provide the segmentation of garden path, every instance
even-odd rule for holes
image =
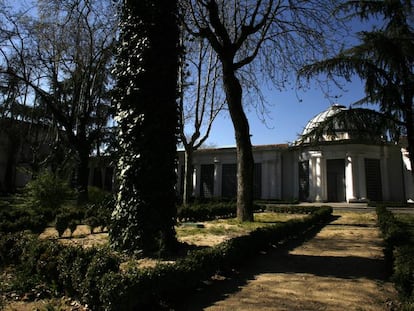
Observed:
[[[265,310],[394,310],[397,306],[397,295],[393,286],[386,278],[385,269],[379,232],[376,226],[376,216],[374,211],[350,212],[343,210],[338,210],[333,212],[337,219],[329,224],[310,240],[293,249],[278,249],[262,255],[253,261],[232,277],[225,280],[213,282],[194,296],[185,306],[181,306],[179,310],[195,310],[222,311]]]

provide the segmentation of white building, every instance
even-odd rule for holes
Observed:
[[[327,134],[316,145],[302,136],[292,145],[283,144],[275,145],[253,146],[255,164],[254,185],[254,191],[256,199],[287,200],[296,200],[314,202],[356,202],[379,201],[401,201],[414,200],[414,189],[410,164],[405,150],[401,145],[387,142],[382,139],[368,141],[354,138],[346,129],[337,129],[334,137]],[[200,149],[194,153],[193,196],[198,197],[228,197],[232,198],[236,196],[236,148]],[[326,118],[346,108],[342,106],[334,105],[327,110],[319,114],[306,125],[302,135],[306,134]],[[180,151],[178,177],[180,182],[177,189],[182,193],[183,183],[184,152]]]

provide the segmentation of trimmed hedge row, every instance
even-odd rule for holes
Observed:
[[[402,224],[396,219],[391,211],[387,210],[385,206],[377,206],[376,211],[378,219],[378,223],[384,239],[384,255],[389,272],[392,276],[392,280],[402,299],[406,304],[414,302],[414,247],[410,243],[410,237],[408,232]]]
[[[84,249],[80,247],[69,246],[65,246],[55,241],[43,240],[39,240],[37,236],[21,233],[7,234],[0,238],[0,267],[8,265],[14,266],[14,279],[11,285],[13,291],[23,294],[30,292],[37,288],[49,288],[54,290],[49,292],[49,296],[56,294],[65,294],[71,297],[76,298],[92,306],[100,306],[102,303],[99,298],[100,294],[98,283],[102,276],[110,272],[119,272],[119,268],[120,260],[118,256],[107,248],[94,248]]]
[[[186,206],[179,206],[177,213],[177,218],[179,222],[190,221],[206,221],[221,218],[228,218],[235,217],[237,213],[236,203],[232,201],[228,202],[219,202],[203,203],[193,204]],[[254,207],[255,212],[263,210],[279,213],[311,214],[321,207],[309,206],[281,205],[276,205],[261,203],[257,202]]]
[[[35,233],[41,233],[47,225],[48,220],[45,216],[41,214],[37,214],[30,210],[25,210],[22,208],[16,208],[6,207],[0,211],[0,232],[16,232],[26,230],[30,230]]]
[[[92,249],[84,250],[79,247],[67,247],[53,241],[39,241],[35,236],[22,234],[8,234],[0,238],[0,265],[15,264],[16,279],[23,292],[39,284],[47,284],[60,293],[64,293],[85,303],[95,310],[135,310],[142,308],[147,310],[176,305],[203,282],[218,272],[226,272],[246,262],[248,258],[269,247],[301,235],[320,226],[331,219],[332,208],[325,207],[317,209],[312,214],[300,219],[291,220],[287,222],[257,229],[248,235],[238,237],[220,244],[215,247],[192,251],[186,256],[178,260],[173,264],[160,264],[153,268],[143,269],[131,268],[121,272],[119,268],[119,258],[108,249]]]
[[[186,206],[182,206],[178,207],[177,212],[177,218],[179,222],[190,221],[205,221],[217,219],[222,218],[231,218],[236,216],[237,210],[236,203],[233,201],[229,201],[227,202],[223,201],[221,202],[196,203]],[[256,211],[260,209],[260,206],[256,205],[254,209]]]
[[[269,205],[266,205],[265,208],[266,211],[269,211],[277,213],[281,213],[300,214],[309,214],[313,213],[319,209],[321,207],[313,206],[294,206],[296,205],[290,206]]]

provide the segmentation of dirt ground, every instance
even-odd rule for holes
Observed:
[[[375,212],[342,212],[333,212],[337,219],[325,227],[314,237],[303,244],[289,250],[278,249],[263,254],[229,278],[218,278],[210,283],[176,310],[190,310],[228,311],[235,310],[376,310],[395,310],[398,305],[397,295],[391,283],[386,281],[379,230],[375,227],[376,217]],[[79,234],[78,244],[85,246],[97,243],[91,239],[103,242],[107,239],[104,232],[84,237],[88,228],[78,227],[75,237]],[[45,310],[49,302],[40,301],[35,304],[19,303],[9,305],[5,310]],[[56,310],[83,310],[76,302],[60,301],[65,307]],[[194,241],[205,245],[220,242],[222,237],[216,241],[217,237],[205,235],[206,241]],[[58,233],[48,232],[48,237]],[[199,235],[195,239],[202,239]]]
[[[249,265],[246,271],[240,271],[238,275],[227,280],[215,282],[195,296],[184,306],[179,310],[206,310],[210,311],[253,310],[365,310],[396,310],[398,306],[397,294],[392,284],[386,280],[379,230],[375,226],[376,216],[374,212],[357,213],[339,212],[333,214],[338,218],[325,227],[313,238],[300,246],[290,250],[275,250],[261,256]]]

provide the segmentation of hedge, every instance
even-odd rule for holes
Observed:
[[[187,221],[203,221],[212,220],[220,218],[228,218],[235,217],[237,212],[236,202],[232,201],[227,202],[194,203],[194,204],[179,207],[177,213],[177,219],[182,222]],[[254,206],[254,211],[261,211],[265,210],[280,213],[288,213],[309,214],[314,212],[320,207],[312,206],[279,205],[268,204],[264,202],[257,202]]]
[[[313,213],[301,219],[296,219],[266,227],[256,229],[248,235],[238,237],[222,243],[214,247],[191,251],[187,256],[178,259],[174,264],[160,264],[153,268],[142,269],[134,268],[128,268],[125,272],[119,269],[120,258],[108,249],[83,249],[79,247],[64,246],[55,241],[38,240],[35,236],[21,233],[17,234],[6,234],[0,238],[0,266],[15,264],[16,282],[26,280],[20,284],[16,284],[23,292],[38,283],[48,284],[59,293],[64,293],[85,303],[94,310],[146,310],[172,306],[185,299],[187,295],[200,286],[201,282],[208,279],[218,272],[229,271],[245,262],[260,251],[293,238],[302,236],[307,232],[319,227],[331,219],[332,208],[328,207],[315,209]]]
[[[378,224],[384,239],[384,257],[392,280],[403,302],[408,306],[409,304],[414,302],[414,247],[410,243],[410,235],[403,225],[396,219],[391,211],[387,210],[385,206],[377,206],[376,210],[378,218]]]
[[[218,272],[228,271],[244,263],[258,252],[278,243],[300,236],[331,219],[332,208],[327,207],[319,209],[312,214],[302,219],[291,220],[285,223],[257,229],[248,235],[238,237],[222,243],[214,247],[193,251],[185,257],[178,260],[173,264],[161,264],[152,269],[130,269],[123,274],[109,273],[102,278],[100,299],[104,304],[106,310],[125,310],[154,309],[164,306],[173,306],[181,301],[200,285],[201,281],[208,279]]]

